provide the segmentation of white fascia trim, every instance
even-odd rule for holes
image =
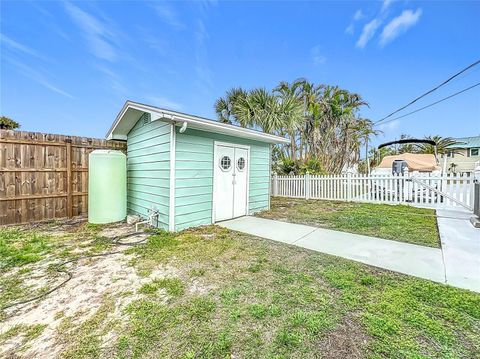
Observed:
[[[118,114],[114,122],[110,128],[106,135],[106,139],[111,140],[113,137],[113,132],[117,126],[121,119],[124,115],[128,108],[128,100],[123,106],[119,113]]]
[[[129,101],[127,101],[117,117],[114,123],[107,134],[107,138],[112,138],[113,132],[128,108],[131,108],[146,112],[158,114],[163,118],[172,121],[187,122],[185,123],[196,125],[200,128],[235,136],[236,134],[250,139],[273,143],[291,143],[288,139],[281,137],[264,133],[258,131],[227,124],[220,123],[215,121],[186,114],[168,110]]]
[[[176,133],[175,126],[172,122],[170,125],[170,170],[169,187],[170,185],[169,192],[169,231],[174,232],[175,230],[175,173],[176,151]]]

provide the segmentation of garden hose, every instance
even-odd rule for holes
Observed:
[[[0,310],[4,310],[10,308],[20,305],[26,304],[43,298],[61,288],[73,278],[73,274],[68,270],[64,268],[67,264],[74,263],[80,260],[92,258],[103,257],[116,254],[123,253],[123,251],[119,250],[118,251],[114,251],[97,254],[88,255],[79,257],[65,261],[56,265],[54,269],[57,273],[63,273],[67,275],[67,279],[62,282],[51,289],[41,294],[31,298],[24,300],[19,301],[3,306]],[[147,237],[135,242],[122,242],[123,239],[146,233],[144,232],[133,232],[114,237],[112,241],[114,245],[125,246],[135,246],[143,244],[149,238]]]

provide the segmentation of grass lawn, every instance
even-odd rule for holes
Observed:
[[[290,198],[274,197],[271,201],[271,210],[258,213],[260,217],[310,225],[331,229],[410,243],[432,247],[440,247],[440,243],[434,210],[419,208],[403,205],[372,204],[335,201],[295,199]]]
[[[480,294],[389,272],[346,260],[264,240],[213,226],[207,226],[172,235],[159,231],[152,234],[144,245],[128,248],[118,255],[82,260],[70,268],[74,278],[58,291],[32,304],[3,311],[0,321],[0,356],[40,357],[89,358],[103,357],[136,358],[449,358],[472,358],[480,356]],[[0,229],[0,253],[2,306],[49,288],[60,274],[51,270],[54,263],[88,253],[94,254],[118,249],[107,236],[110,227],[93,227],[79,224],[69,228],[52,229],[49,225],[32,229]]]

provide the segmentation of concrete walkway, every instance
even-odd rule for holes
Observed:
[[[469,221],[472,213],[462,209],[457,210],[437,209],[437,219],[444,259],[446,275],[446,282],[453,286],[469,289],[475,291],[480,292],[480,229],[473,227]]]
[[[353,260],[374,266],[442,283],[448,283],[454,286],[480,291],[476,284],[472,282],[471,277],[452,280],[447,280],[443,254],[441,249],[428,247],[354,234],[290,223],[248,216],[222,222],[216,224],[227,228],[272,240],[313,250]],[[459,276],[459,272],[454,270],[456,261],[460,259],[459,254],[452,250],[451,259],[452,266],[448,273]]]

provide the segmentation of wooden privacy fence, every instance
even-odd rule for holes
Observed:
[[[473,210],[474,181],[473,177],[453,174],[447,175],[413,174],[406,173],[401,175],[364,175],[358,174],[323,176],[310,175],[298,176],[280,176],[274,175],[272,179],[272,195],[277,196],[296,198],[317,199],[401,204],[406,203],[424,205],[430,205],[436,207],[461,206]]]
[[[0,130],[0,225],[31,222],[49,219],[70,217],[87,214],[88,176],[88,154],[95,149],[110,149],[125,150],[127,145],[123,142],[81,137],[37,133],[33,132]]]

